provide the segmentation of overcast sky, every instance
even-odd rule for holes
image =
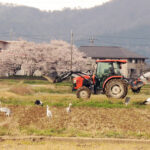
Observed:
[[[107,2],[111,0],[0,0],[0,3],[10,3],[19,5],[23,5],[30,6],[38,8],[42,10],[62,10],[64,8],[88,8],[98,5],[100,5],[106,2]]]

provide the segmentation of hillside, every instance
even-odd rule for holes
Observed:
[[[61,39],[65,40],[70,41],[70,30],[73,30],[75,36],[74,37],[75,44],[78,46],[83,45],[89,45],[89,39],[92,35],[94,37],[96,45],[113,45],[126,47],[141,54],[146,56],[150,55],[150,51],[149,50],[150,46],[149,42],[150,36],[150,31],[149,27],[150,23],[150,16],[149,12],[150,0],[113,0],[101,6],[89,9],[85,9],[75,10],[65,9],[62,11],[47,12],[38,10],[34,8],[22,6],[0,5],[0,22],[1,20],[0,29],[0,39],[5,40],[14,40],[20,37],[24,39],[30,40],[38,42],[49,41],[52,39]]]

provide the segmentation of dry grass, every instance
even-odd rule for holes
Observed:
[[[142,109],[140,110],[136,108],[128,109],[123,109],[113,108],[113,109],[82,107],[73,108],[71,113],[69,115],[65,113],[65,108],[50,107],[53,114],[53,119],[46,118],[46,107],[32,106],[9,106],[13,113],[11,117],[6,117],[4,114],[0,113],[0,135],[47,135],[56,136],[79,137],[107,137],[130,138],[141,138],[150,139],[150,128],[149,124],[150,116],[150,109]]]
[[[16,85],[18,86],[13,86],[10,90],[10,92],[12,92],[19,95],[29,95],[33,94],[33,90],[28,86],[22,85]]]
[[[80,141],[68,141],[70,142],[64,141],[50,141],[52,140],[46,141],[39,140],[35,141],[26,140],[22,141],[21,140],[17,141],[9,141],[1,142],[0,144],[1,150],[22,150],[149,150],[150,148],[150,147],[149,143],[131,143],[113,142],[108,141],[106,142],[92,142],[90,141],[86,142]]]

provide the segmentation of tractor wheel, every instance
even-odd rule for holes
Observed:
[[[91,94],[91,93],[90,89],[84,86],[80,88],[79,88],[76,93],[78,99],[79,98],[86,99],[90,98]]]
[[[118,98],[116,99],[123,98],[127,95],[128,89],[127,83],[120,79],[114,79],[112,80],[111,80],[106,84],[105,93],[107,97]]]

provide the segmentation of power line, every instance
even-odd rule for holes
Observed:
[[[106,43],[106,44],[123,45],[140,46],[150,46],[150,44],[148,44],[150,39],[149,37],[138,37],[122,36],[95,36],[97,35],[90,37],[92,38],[87,39],[87,35],[84,39],[84,37],[80,38],[77,38],[78,36],[73,40],[76,42],[89,43],[89,40],[92,45],[99,41],[102,44]],[[13,32],[15,35],[15,38],[25,38],[29,39],[42,41],[46,40],[46,41],[54,39],[60,40],[60,39],[68,41],[70,41],[69,38],[66,38],[68,37],[62,34],[58,35],[56,34],[57,36],[52,35],[54,34],[44,36],[46,35],[34,34],[36,35],[30,34],[19,34],[15,32]],[[10,32],[2,32],[1,31],[0,36],[7,38],[9,38],[10,39]],[[132,43],[131,39],[134,40],[148,40],[148,42],[144,43],[145,44],[139,43]],[[121,40],[129,40],[131,41],[123,42],[116,42],[115,40],[119,39],[118,38]],[[114,42],[110,41],[110,38],[111,40],[112,38]],[[105,40],[109,40],[109,41],[103,41]],[[14,38],[13,36],[11,39],[13,38]],[[95,37],[97,38],[94,38]]]
[[[66,34],[61,33],[63,34],[58,33],[60,34],[54,33],[49,34],[51,35],[41,34],[30,34],[18,33],[13,31],[13,33],[14,33],[18,36],[27,36],[28,38],[28,36],[32,37],[36,38],[34,37],[39,37],[39,38],[44,36],[44,37],[48,38],[49,37],[56,36],[59,37],[57,36],[62,37],[67,37]],[[109,38],[107,39],[112,38],[127,39],[141,39],[139,40],[143,39],[147,39],[145,40],[150,39],[150,37],[140,37],[126,36],[119,36],[107,35],[109,36],[102,35],[98,36],[100,35],[94,35],[90,38],[92,39],[94,37],[103,38],[107,38],[105,39]],[[0,35],[8,35],[11,33],[9,32],[4,32],[0,33]],[[88,35],[87,33],[85,36],[84,34],[84,37],[81,38],[87,37],[90,37],[89,33]],[[77,35],[76,33],[77,38],[78,37],[80,36],[80,37],[83,35]]]

